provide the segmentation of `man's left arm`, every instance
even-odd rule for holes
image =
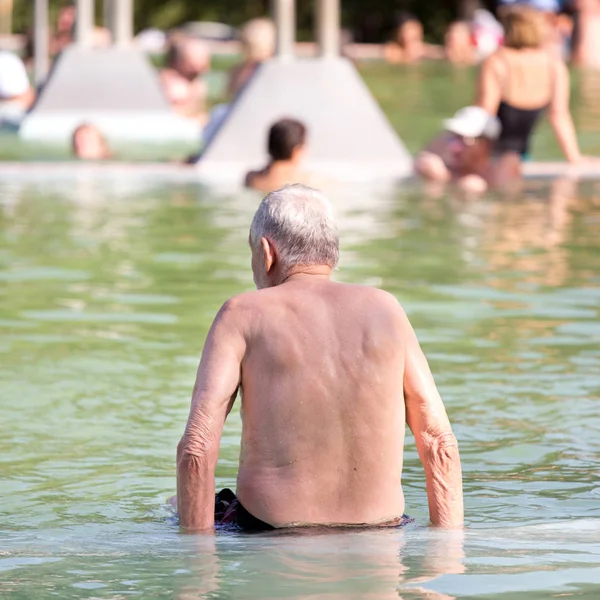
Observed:
[[[406,420],[415,438],[417,449],[425,470],[430,517],[433,525],[448,528],[461,528],[464,520],[462,474],[458,445],[426,359],[421,349],[413,329],[403,310],[401,314],[404,322],[406,350],[404,376],[404,394],[406,409]]]
[[[197,374],[188,421],[182,438],[177,448],[177,500],[180,523],[184,529],[192,531],[213,529],[214,521],[214,511],[215,491],[214,474],[218,458],[220,440],[225,420],[233,404],[240,382],[241,364],[245,351],[245,339],[236,298],[225,303],[217,315],[207,337]]]

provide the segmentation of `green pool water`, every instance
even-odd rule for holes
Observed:
[[[408,511],[417,521],[404,530],[321,535],[181,536],[164,501],[174,492],[174,450],[186,420],[196,367],[212,317],[227,297],[252,287],[246,243],[249,221],[261,197],[249,192],[221,193],[191,184],[118,176],[106,180],[81,177],[68,180],[0,181],[0,598],[53,598],[348,598],[448,600],[453,598],[536,599],[570,596],[591,600],[600,597],[600,262],[600,186],[596,183],[529,181],[519,198],[469,201],[450,195],[432,199],[418,187],[337,189],[332,197],[341,219],[342,258],[337,280],[381,286],[396,295],[408,312],[423,345],[459,439],[463,462],[467,526],[464,536],[428,529],[424,480],[411,435],[407,439],[404,480]],[[218,486],[234,486],[240,422],[236,407],[225,428],[217,474]]]

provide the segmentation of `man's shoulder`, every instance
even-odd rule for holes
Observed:
[[[368,302],[387,307],[391,310],[401,310],[401,307],[396,297],[391,293],[376,287],[358,284],[338,283],[337,285],[343,294],[358,301]]]
[[[405,312],[394,295],[382,289],[366,286],[344,284],[343,293],[334,305],[339,307],[340,311],[345,311],[358,317],[353,321],[359,329],[365,329],[369,331],[385,331],[394,336],[402,335],[407,326],[407,318]]]
[[[336,297],[338,302],[342,300],[345,306],[360,304],[371,308],[375,307],[393,312],[403,312],[403,309],[394,295],[382,289],[364,285],[332,282],[327,285],[328,292],[322,288],[322,293],[324,300],[328,298],[332,300]],[[256,316],[268,306],[270,312],[279,303],[286,303],[292,292],[285,290],[282,285],[270,288],[261,289],[241,293],[230,298],[224,303],[219,312],[220,317],[234,318],[242,316]],[[297,290],[293,290],[293,296],[297,298]]]
[[[251,308],[257,305],[257,299],[258,291],[247,291],[249,292],[244,292],[231,297],[225,301],[218,314],[231,315],[238,314]]]
[[[237,331],[243,334],[247,330],[247,326],[256,321],[257,316],[260,309],[260,305],[256,296],[258,292],[254,291],[239,294],[231,297],[225,301],[215,316],[213,324],[231,331]]]

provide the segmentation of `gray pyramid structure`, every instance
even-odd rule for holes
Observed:
[[[291,117],[302,121],[308,127],[308,153],[306,169],[325,177],[347,181],[403,178],[412,174],[412,159],[351,62],[338,56],[318,59],[288,59],[276,58],[262,65],[253,78],[232,105],[226,117],[208,143],[196,166],[204,178],[219,180],[242,180],[248,170],[263,166],[267,160],[266,143],[268,128],[281,117]]]
[[[114,47],[95,49],[74,45],[66,48],[57,61],[34,107],[21,125],[20,134],[25,139],[56,141],[67,140],[77,126],[83,123],[95,124],[109,139],[159,142],[172,141],[194,142],[200,140],[200,127],[190,121],[180,117],[173,112],[162,92],[156,71],[139,51],[128,47]]]

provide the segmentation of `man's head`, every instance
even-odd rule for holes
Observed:
[[[278,121],[271,126],[268,136],[268,153],[273,161],[299,161],[302,156],[306,142],[306,127],[299,121],[292,119],[286,118]]]
[[[266,61],[272,57],[275,51],[276,33],[274,24],[271,20],[264,18],[251,19],[252,20],[245,24],[241,31],[240,39],[242,43],[244,54],[247,60],[254,63]]]
[[[491,115],[481,107],[469,106],[458,111],[452,118],[444,121],[444,129],[452,135],[452,139],[448,149],[448,156],[444,159],[450,167],[458,171],[467,173],[475,170],[489,159],[494,143],[498,138],[501,132],[501,125],[497,117]]]
[[[298,184],[286,186],[267,195],[260,205],[252,221],[249,238],[252,255],[252,267],[255,283],[258,289],[275,286],[281,283],[292,274],[305,269],[308,273],[320,268],[328,273],[337,266],[339,255],[339,236],[332,205],[320,191]]]
[[[210,52],[208,46],[201,40],[183,36],[174,38],[170,44],[167,57],[167,65],[176,71],[183,77],[191,81],[204,74],[210,70]]]

